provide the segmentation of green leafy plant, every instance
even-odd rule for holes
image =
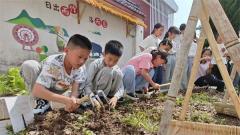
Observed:
[[[4,128],[6,128],[7,132],[8,135],[26,135],[27,133],[27,131],[25,130],[19,132],[15,134],[13,130],[13,127],[10,125],[8,125]]]
[[[83,135],[95,135],[94,132],[86,128],[83,128]]]
[[[20,75],[20,73],[19,68],[15,67],[11,68],[10,68],[6,74],[4,74],[0,75],[0,96],[15,95],[22,95],[27,93],[26,90],[25,84],[23,79]]]
[[[177,97],[176,100],[176,105],[178,106],[182,106],[183,100],[184,102],[184,98],[182,97]]]

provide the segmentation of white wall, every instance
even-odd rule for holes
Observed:
[[[144,33],[144,28],[142,26],[138,25],[137,24],[136,31],[136,41],[135,52],[136,54],[141,52],[139,46],[142,41],[143,41]]]
[[[46,25],[57,26],[61,26],[61,28],[65,28],[70,36],[77,33],[87,36],[91,41],[101,45],[104,50],[104,45],[110,40],[117,40],[121,42],[124,46],[124,54],[119,63],[121,66],[133,55],[134,51],[134,47],[136,43],[135,37],[130,36],[126,36],[126,21],[121,19],[121,18],[105,12],[93,7],[83,3],[80,3],[80,11],[84,6],[85,4],[86,8],[81,19],[80,24],[77,24],[77,14],[72,14],[66,17],[59,12],[53,10],[53,4],[56,4],[60,6],[67,6],[70,4],[76,4],[76,0],[67,0],[63,1],[53,0],[47,0],[52,4],[52,9],[46,8],[45,0],[27,0],[23,1],[15,0],[0,0],[0,70],[6,70],[6,67],[13,65],[13,66],[20,65],[24,60],[29,59],[38,59],[38,54],[34,51],[22,50],[22,45],[15,40],[12,33],[13,27],[17,25],[6,21],[17,17],[22,11],[24,8],[31,18],[40,18]],[[56,34],[51,34],[45,29],[40,29],[35,27],[34,30],[36,30],[39,36],[39,40],[33,47],[34,50],[38,47],[45,45],[48,47],[48,55],[58,52],[56,41]],[[108,24],[107,28],[100,27],[95,24],[90,22],[89,19],[90,16],[94,18],[98,17],[103,20],[106,20]],[[93,32],[100,32],[102,35],[93,34]],[[70,37],[63,36],[66,40]],[[20,20],[23,21],[23,19]]]

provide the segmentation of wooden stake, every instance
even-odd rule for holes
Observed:
[[[217,113],[221,114],[230,115],[228,116],[238,117],[238,116],[236,112],[235,107],[231,104],[229,104],[225,102],[217,102],[213,104],[215,109]]]
[[[204,5],[206,5],[206,9],[213,12],[209,12],[209,14],[219,34],[223,39],[224,40],[224,44],[233,62],[236,66],[237,71],[240,73],[240,59],[239,55],[235,55],[240,53],[240,43],[238,37],[233,28],[220,3],[219,0],[203,0]]]
[[[192,91],[194,87],[194,81],[195,83],[197,73],[199,68],[201,55],[203,49],[204,43],[206,38],[204,33],[202,31],[199,39],[199,40],[197,44],[197,52],[195,56],[191,72],[191,75],[189,81],[187,90],[186,95],[184,98],[184,100],[182,110],[180,115],[180,119],[181,121],[185,120],[186,113],[188,108],[190,98],[192,94]]]
[[[193,38],[194,34],[198,19],[197,17],[201,9],[199,8],[199,4],[201,4],[201,1],[199,0],[193,0],[193,4],[191,10],[190,15],[188,19],[186,30],[184,35],[183,42],[181,45],[181,49],[180,49],[178,54],[177,55],[176,65],[174,71],[173,78],[172,76],[172,81],[170,86],[170,90],[168,92],[168,98],[165,103],[164,105],[164,109],[163,116],[160,123],[160,131],[157,133],[160,135],[166,135],[168,130],[169,125],[171,121],[172,117],[173,110],[175,106],[176,102],[176,96],[177,96],[181,80],[182,76],[184,67],[185,64],[186,66],[187,59],[187,55],[189,51]]]
[[[237,71],[236,73],[236,66],[234,65],[232,69],[230,77],[232,80],[233,82],[236,75]],[[222,102],[227,102],[227,101],[229,98],[228,92],[226,91],[225,90],[224,101]]]
[[[230,96],[232,100],[239,118],[240,118],[240,102],[238,97],[234,89],[234,87],[232,83],[232,81],[229,75],[225,65],[222,60],[221,57],[220,53],[218,49],[217,44],[214,38],[214,36],[209,23],[208,19],[206,15],[202,14],[201,19],[200,17],[201,23],[206,34],[212,50],[214,56],[215,56],[218,67],[225,83],[228,93]],[[202,11],[206,11],[205,5],[203,5]]]
[[[80,24],[80,11],[79,4],[79,0],[76,0],[77,8],[78,12],[77,10],[77,23]]]

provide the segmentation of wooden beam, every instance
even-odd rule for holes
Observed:
[[[209,23],[208,18],[205,14],[202,14],[200,19],[203,26],[203,30],[204,30],[206,34],[212,50],[214,56],[215,56],[218,67],[222,76],[227,89],[228,93],[232,100],[239,118],[240,118],[240,102],[235,90],[234,89],[234,85],[233,87],[232,81],[229,75],[225,65],[222,60],[220,53],[218,49],[216,39],[215,41],[214,36],[211,27]],[[206,10],[205,5],[201,5],[203,6],[202,11],[204,11]]]
[[[77,10],[77,23],[80,24],[80,10],[79,6],[80,8],[79,4],[79,0],[76,0],[77,8],[78,12]]]
[[[233,62],[236,66],[237,68],[237,70],[240,74],[240,59],[239,55],[235,55],[240,53],[240,42],[237,35],[234,30],[231,24],[222,7],[219,1],[220,0],[203,0],[204,5],[206,5],[206,9],[210,10],[209,14],[219,34],[223,39],[224,40],[224,44]]]
[[[197,73],[199,68],[200,62],[200,60],[204,44],[206,38],[204,32],[203,33],[202,31],[199,39],[197,43],[197,52],[195,56],[192,68],[191,73],[189,80],[187,91],[185,96],[184,99],[182,110],[180,115],[180,119],[181,121],[185,120],[186,112],[187,112],[190,99],[191,95],[192,95],[192,91],[194,87],[194,81],[195,83]]]
[[[217,113],[221,114],[230,115],[228,116],[238,117],[238,116],[236,112],[235,107],[231,104],[229,104],[225,102],[217,102],[213,104],[215,109]]]
[[[232,80],[233,82],[234,80],[237,72],[236,71],[236,67],[234,64],[233,66],[230,77]],[[226,90],[225,92],[224,98],[223,102],[227,102],[227,101],[229,98],[228,92]]]
[[[195,31],[198,19],[198,15],[201,9],[199,8],[199,4],[201,4],[200,0],[193,0],[193,4],[191,10],[190,15],[188,19],[186,30],[184,34],[183,42],[181,44],[181,49],[180,49],[178,54],[177,55],[176,65],[174,71],[173,78],[172,76],[172,81],[170,86],[170,90],[168,92],[168,98],[165,103],[164,106],[164,110],[162,116],[163,116],[160,123],[160,131],[157,133],[160,135],[166,135],[168,130],[168,128],[172,118],[172,114],[175,107],[176,101],[176,97],[178,93],[180,86],[181,79],[183,74],[184,66],[187,62],[187,55],[190,49],[190,45],[192,44],[193,38]]]

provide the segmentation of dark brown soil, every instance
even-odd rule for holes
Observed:
[[[163,105],[166,97],[162,95],[156,95],[151,99],[143,99],[137,102],[126,101],[118,105],[115,110],[106,110],[96,113],[91,110],[87,110],[82,113],[68,113],[62,110],[54,110],[44,115],[36,117],[34,123],[29,126],[27,130],[27,135],[89,135],[93,134],[104,135],[121,135],[130,134],[135,135],[152,134],[156,134],[156,132],[149,133],[145,129],[140,127],[136,127],[130,124],[123,122],[122,119],[126,117],[135,112],[146,112],[151,120],[156,121],[160,121],[163,109]],[[224,124],[229,125],[233,125],[240,126],[240,120],[236,118],[223,115],[217,115],[212,104],[212,103],[216,101],[221,101],[223,97],[223,93],[211,92],[205,92],[203,93],[195,93],[193,99],[191,100],[189,112],[188,111],[186,120],[208,123]],[[181,109],[181,107],[183,100],[181,93],[177,99],[177,103],[174,115],[174,119],[178,119]]]

